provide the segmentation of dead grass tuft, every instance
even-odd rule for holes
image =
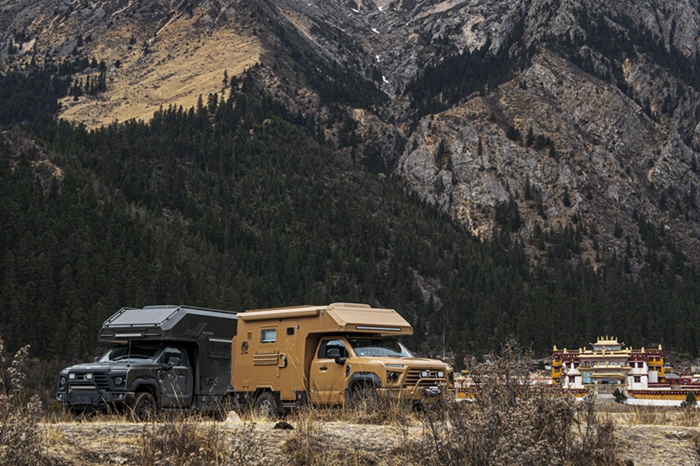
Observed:
[[[139,440],[138,450],[133,459],[135,465],[161,465],[184,466],[207,464],[212,465],[252,466],[269,464],[261,434],[255,423],[245,423],[232,431],[223,430],[220,423],[204,419],[197,415],[174,415],[170,414],[169,419],[162,416],[153,422],[145,423]]]
[[[340,411],[323,410],[323,414],[313,407],[304,407],[298,411],[294,417],[295,429],[286,442],[284,447],[285,451],[293,465],[320,466],[331,465],[366,466],[382,464],[387,464],[376,453],[364,447],[361,436],[357,436],[349,443],[346,438],[341,441],[332,441],[319,419],[332,417],[341,418],[344,414]]]
[[[631,409],[622,415],[622,419],[625,424],[632,425],[665,425],[669,423],[672,417],[667,408],[662,408],[651,406],[630,406]]]
[[[340,420],[347,422],[358,424],[372,424],[379,425],[383,424],[396,425],[408,425],[415,421],[413,405],[409,402],[404,401],[398,398],[395,394],[383,392],[365,391],[354,395],[353,400],[345,404],[341,413]]]
[[[695,406],[684,406],[680,408],[680,412],[678,418],[676,422],[678,425],[690,427],[696,427],[700,426],[700,410]]]

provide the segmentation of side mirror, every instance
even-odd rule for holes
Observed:
[[[336,364],[341,365],[341,366],[345,364],[346,360],[346,358],[342,358],[339,356],[334,359],[334,360]]]
[[[100,359],[100,358],[101,357],[97,356],[93,358],[93,363],[97,363]]]
[[[172,367],[180,365],[181,361],[180,358],[174,357],[170,357],[167,362],[167,369],[171,369]]]
[[[341,358],[340,356],[340,352],[338,348],[332,348],[327,351],[327,357],[333,359],[334,359],[335,363],[339,365],[343,365],[345,363],[346,359],[347,358]]]

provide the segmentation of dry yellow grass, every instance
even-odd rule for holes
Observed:
[[[139,25],[125,21],[114,25],[104,32],[94,35],[90,48],[90,55],[102,60],[110,67],[108,74],[107,91],[98,96],[83,96],[75,103],[71,97],[62,100],[64,109],[61,115],[65,119],[83,123],[90,127],[105,125],[115,121],[121,122],[132,118],[148,120],[159,107],[173,105],[187,108],[195,106],[200,95],[206,100],[206,96],[211,93],[221,94],[224,72],[230,77],[239,74],[259,61],[262,47],[256,36],[250,31],[239,27],[231,19],[216,27],[204,28],[195,24],[206,12],[197,10],[192,17],[185,15],[175,18],[157,31],[148,40],[142,40],[145,31],[139,31]],[[143,47],[145,41],[151,53],[144,54]],[[112,66],[118,59],[122,65],[117,69]],[[130,45],[131,37],[138,38],[135,44]]]
[[[309,434],[306,458],[326,459],[326,464],[350,464],[352,459],[359,459],[358,464],[375,464],[384,465],[401,464],[395,449],[408,439],[419,438],[426,433],[416,419],[400,428],[393,424],[373,425],[352,423],[343,421],[298,419],[292,417],[286,420],[295,426],[294,430],[273,430],[274,422],[260,421],[254,423],[254,428],[257,433],[256,441],[261,442],[271,464],[285,465],[298,464],[303,458],[294,455],[305,451],[299,443]],[[133,464],[144,434],[144,429],[152,429],[153,425],[115,421],[100,420],[95,422],[44,424],[49,456],[61,459],[62,464],[82,465],[93,464]],[[700,428],[652,425],[627,425],[616,428],[616,435],[619,439],[619,457],[623,460],[631,460],[635,466],[693,466],[698,464],[698,455],[694,452],[695,440],[700,434]],[[243,425],[212,421],[202,421],[202,431],[208,431],[214,423],[221,436],[230,440],[245,426],[249,426],[250,420]],[[347,456],[340,456],[344,450]]]

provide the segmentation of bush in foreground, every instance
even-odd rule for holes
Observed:
[[[525,365],[519,363],[517,355],[507,347],[503,357],[490,364],[480,364],[471,368],[471,374],[477,386],[473,402],[450,403],[441,411],[426,409],[423,421],[426,433],[421,439],[405,444],[401,452],[412,465],[506,465],[510,466],[527,465],[595,466],[620,464],[615,452],[614,426],[610,423],[599,423],[594,400],[591,396],[580,402],[549,387],[531,385]]]
[[[50,463],[45,454],[44,440],[38,424],[41,414],[41,403],[36,395],[30,398],[24,387],[26,362],[29,347],[25,346],[18,351],[7,368],[8,358],[4,348],[4,342],[0,337],[0,465],[21,465],[25,464],[40,465]]]

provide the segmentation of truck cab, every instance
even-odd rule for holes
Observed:
[[[400,399],[421,401],[443,394],[446,389],[454,388],[453,384],[454,380],[451,366],[436,360],[417,358],[401,343],[390,337],[375,335],[350,335],[341,336],[330,336],[321,339],[310,370],[311,402],[321,405],[341,404],[346,400],[351,400],[354,394],[368,387],[395,394]]]
[[[418,358],[396,339],[400,336],[412,334],[412,327],[395,310],[372,308],[366,304],[335,303],[325,306],[306,306],[248,311],[239,315],[239,331],[233,341],[231,382],[237,401],[277,414],[285,409],[308,403],[324,406],[347,404],[359,393],[368,389],[389,394],[403,400],[414,402],[433,402],[454,388],[454,374],[451,366],[439,360]]]
[[[151,413],[163,408],[176,409],[195,407],[206,410],[215,409],[229,396],[230,342],[236,330],[236,314],[231,312],[183,306],[149,306],[142,309],[124,308],[105,321],[100,331],[99,340],[114,343],[110,349],[91,363],[79,364],[63,369],[59,375],[56,398],[67,409],[74,412],[115,410],[130,413],[137,419],[143,420]]]

